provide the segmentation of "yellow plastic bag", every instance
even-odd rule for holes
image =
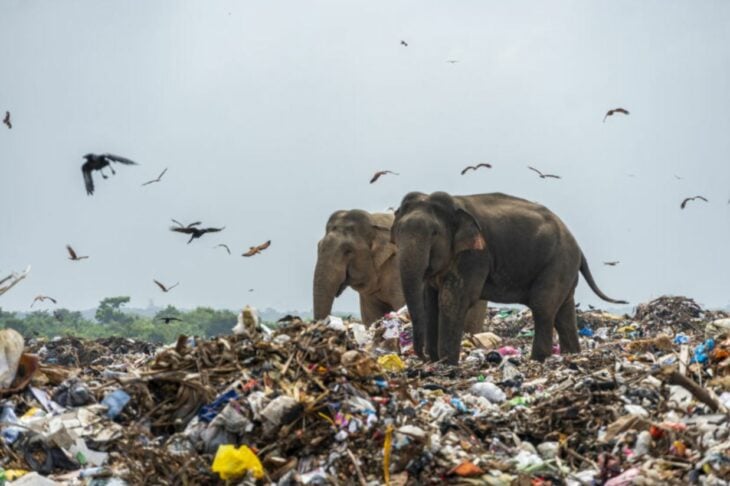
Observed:
[[[405,368],[405,364],[398,355],[394,354],[386,354],[378,358],[378,363],[385,371],[392,372],[396,372],[401,371]]]
[[[262,464],[254,452],[245,445],[241,446],[237,449],[231,444],[219,446],[211,468],[212,472],[217,472],[222,480],[229,480],[239,478],[243,476],[250,471],[257,480],[264,476],[264,472]]]

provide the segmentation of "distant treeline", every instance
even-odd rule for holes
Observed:
[[[35,311],[21,316],[14,312],[7,312],[0,308],[0,328],[13,328],[27,338],[35,337],[74,336],[92,339],[111,336],[119,336],[159,343],[171,343],[181,334],[192,336],[203,336],[210,337],[222,334],[229,334],[237,321],[237,314],[229,310],[217,310],[206,307],[199,307],[189,311],[179,310],[172,306],[162,309],[152,318],[124,312],[123,308],[130,300],[129,296],[103,298],[96,310],[95,319],[91,320],[84,317],[81,312],[61,308]],[[166,325],[159,317],[176,317],[182,321],[171,321]]]

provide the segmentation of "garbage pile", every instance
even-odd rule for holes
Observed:
[[[318,484],[405,485],[450,483],[503,485],[520,484],[622,485],[629,484],[722,484],[730,479],[730,319],[727,314],[700,309],[690,298],[664,297],[638,307],[635,316],[618,316],[595,310],[577,313],[583,353],[563,356],[556,344],[553,356],[541,364],[528,360],[534,326],[529,310],[492,309],[485,332],[464,338],[459,367],[423,362],[414,357],[411,326],[406,309],[389,314],[370,328],[334,317],[312,324],[290,316],[274,330],[260,324],[251,308],[243,311],[234,335],[205,339],[182,336],[174,344],[156,349],[129,340],[81,341],[68,338],[25,346],[39,362],[30,380],[27,372],[17,371],[15,380],[0,390],[0,483],[31,484]]]

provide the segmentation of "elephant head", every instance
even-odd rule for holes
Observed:
[[[423,358],[423,348],[425,343],[426,309],[424,298],[424,281],[437,279],[448,270],[455,255],[466,250],[484,250],[486,245],[479,223],[464,205],[448,194],[439,191],[430,195],[414,192],[406,195],[396,213],[391,232],[391,239],[398,247],[400,274],[405,298],[413,322],[415,351]]]
[[[334,299],[338,296],[349,286],[361,294],[371,294],[377,292],[379,287],[377,270],[396,254],[396,247],[390,240],[390,230],[393,220],[393,214],[371,214],[361,210],[341,210],[332,214],[327,223],[325,236],[319,241],[317,263],[315,269],[313,291],[314,319],[321,319],[330,314]]]

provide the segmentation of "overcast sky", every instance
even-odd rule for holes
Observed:
[[[3,0],[0,4],[0,112],[11,110],[14,129],[0,128],[0,277],[31,264],[31,276],[0,298],[4,309],[27,310],[35,294],[56,296],[62,306],[75,309],[93,308],[103,296],[130,295],[134,306],[165,305],[239,308],[246,304],[283,309],[311,310],[311,284],[317,244],[329,215],[340,208],[387,209],[412,190],[467,194],[501,191],[545,204],[565,221],[580,243],[600,287],[610,296],[638,303],[666,293],[690,295],[709,307],[730,304],[730,3],[725,1],[588,2],[406,1],[55,1]],[[109,151],[140,162],[103,182],[96,174],[97,194],[86,196],[80,170],[84,153]],[[227,228],[187,245],[185,236],[169,232],[170,218]],[[264,254],[246,259],[237,255],[268,238],[274,242]],[[576,299],[587,305],[600,303],[581,278]],[[461,167],[484,160],[495,168],[460,177]],[[357,310],[356,294],[348,290],[334,310]],[[528,164],[563,176],[562,180],[541,180],[526,168]],[[66,243],[91,259],[76,263],[66,260]],[[401,173],[368,185],[371,174],[381,168]],[[181,285],[167,295],[155,288],[152,278]],[[632,113],[602,121],[605,110],[620,106]],[[166,167],[170,169],[161,183],[139,187]],[[699,194],[709,198],[681,209],[682,198]],[[212,246],[226,242],[235,256]],[[602,266],[604,260],[621,260],[617,267]]]

